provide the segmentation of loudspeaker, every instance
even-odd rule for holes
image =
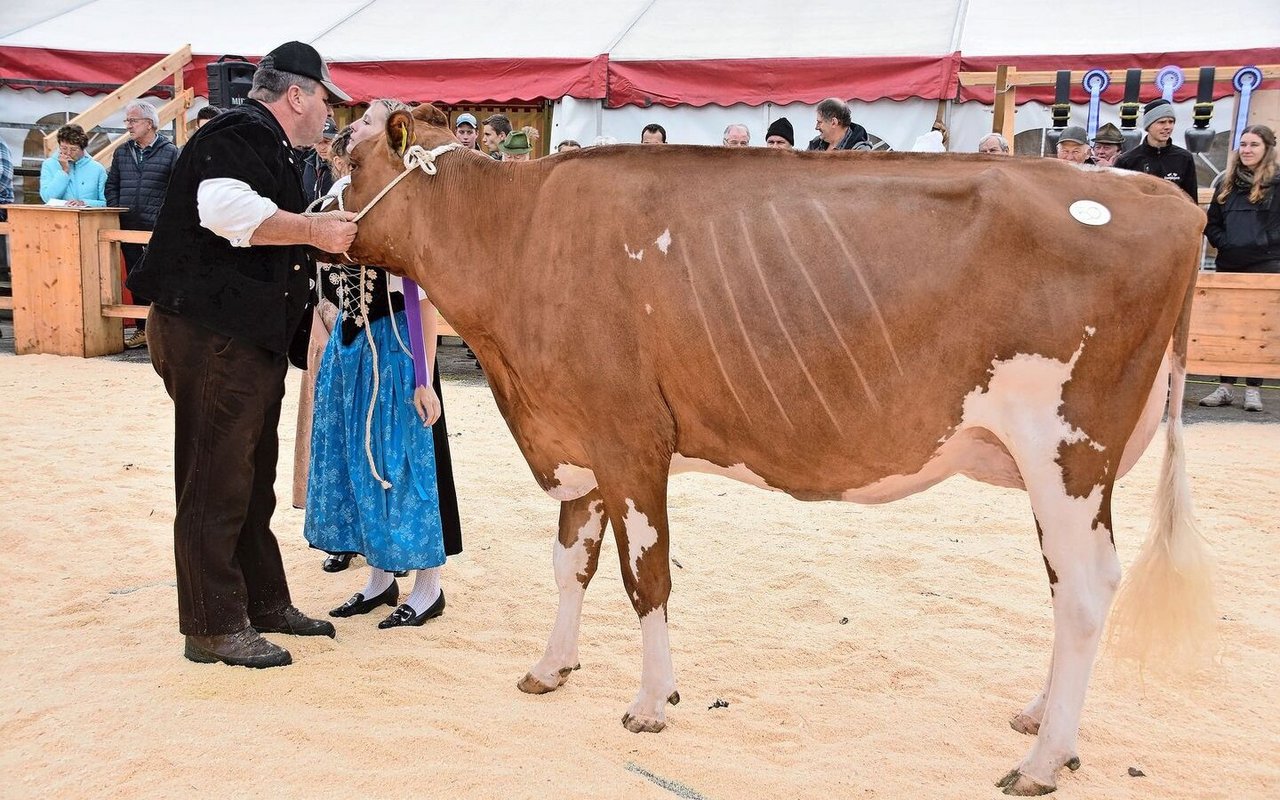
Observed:
[[[242,56],[224,55],[215,62],[208,64],[206,68],[208,82],[209,104],[224,109],[229,109],[243,104],[251,88],[253,75],[257,66],[245,60]]]

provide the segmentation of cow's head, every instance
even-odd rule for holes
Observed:
[[[419,173],[408,175],[379,200],[374,198],[405,171],[404,155],[415,144],[428,151],[441,145],[458,141],[449,129],[447,116],[431,104],[422,104],[412,111],[396,110],[388,116],[382,132],[356,146],[350,153],[351,184],[345,192],[344,205],[348,211],[361,211],[372,201],[376,203],[359,222],[359,233],[348,253],[356,262],[392,267],[401,272],[412,255],[406,251],[411,237],[407,222],[415,213],[421,215],[421,204],[410,202],[422,188],[421,181],[435,179]]]

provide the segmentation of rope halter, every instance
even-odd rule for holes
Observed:
[[[457,142],[451,142],[428,150],[417,144],[408,147],[403,156],[404,171],[393,179],[351,220],[356,223],[361,219],[402,180],[415,170],[420,170],[428,176],[435,175],[437,171],[436,161],[437,157],[450,150],[462,148],[461,144]]]

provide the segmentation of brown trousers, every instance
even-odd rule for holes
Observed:
[[[175,489],[177,506],[174,529],[180,632],[189,635],[227,634],[247,627],[252,619],[281,610],[291,603],[279,547],[269,526],[276,502],[274,491],[278,454],[278,425],[288,363],[285,356],[224,335],[153,306],[147,330],[151,361],[173,401],[175,412]]]

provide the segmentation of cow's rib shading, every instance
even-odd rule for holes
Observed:
[[[769,394],[782,417],[793,430],[795,425],[787,414],[785,408],[778,397],[760,360],[758,353],[744,322],[725,269],[720,245],[713,222],[708,222],[708,230],[715,259],[736,323],[749,354]]]
[[[839,433],[843,435],[842,427],[812,375],[805,364],[787,326],[782,319],[780,312],[769,288],[761,264],[750,235],[744,212],[740,210],[738,214],[739,223],[742,230],[742,239],[751,258],[754,267],[779,329],[787,342],[800,369],[826,413]]]
[[[681,254],[698,315],[717,365],[728,389],[740,409],[749,422],[754,422],[738,395],[728,374],[713,336],[697,290],[696,285],[684,245],[680,243]]]
[[[844,237],[831,218],[825,206],[815,197],[812,201],[843,253],[846,260],[864,292],[875,316],[882,335],[900,375],[905,373],[890,337],[889,331],[860,266],[854,257]]]
[[[822,298],[820,293],[795,249],[785,224],[773,203],[768,203],[769,209],[781,234],[784,243],[791,258],[796,265],[810,289],[829,326],[840,344],[855,372],[870,402],[879,410],[880,405],[861,367]]]

